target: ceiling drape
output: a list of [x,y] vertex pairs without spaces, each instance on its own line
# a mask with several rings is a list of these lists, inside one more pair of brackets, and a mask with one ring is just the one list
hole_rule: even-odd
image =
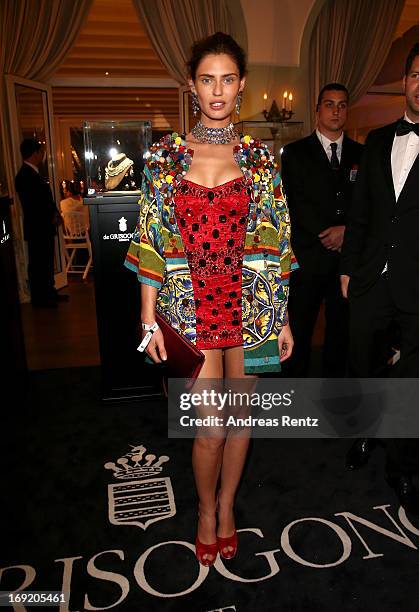
[[340,82],[348,88],[350,95],[350,102],[354,103],[364,95],[377,77],[389,53],[405,0],[367,0],[327,0],[317,19],[312,32],[309,55],[310,95],[311,105],[314,110],[319,91],[327,82]]
[[14,0],[0,3],[0,40],[2,41],[0,53],[0,66],[2,73],[7,73],[39,81],[45,81],[58,70],[75,42],[92,4],[92,0]]
[[404,73],[406,59],[411,49],[419,40],[419,24],[408,29],[403,35],[394,41],[385,63],[374,83],[376,85],[384,85],[396,82],[400,80]]
[[170,74],[179,84],[184,85],[186,81],[186,75],[185,64],[189,56],[191,45],[195,42],[216,32],[221,31],[231,35],[247,52],[247,36],[244,18],[241,7],[240,0],[132,0],[141,21],[160,59]]

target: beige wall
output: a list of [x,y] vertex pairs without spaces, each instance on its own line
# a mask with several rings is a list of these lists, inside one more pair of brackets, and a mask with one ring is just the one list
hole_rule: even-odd
[[350,106],[346,131],[349,136],[361,142],[365,141],[366,137],[371,130],[393,122],[403,115],[405,107],[405,97],[399,86],[393,88],[393,93],[382,93],[378,92],[365,95],[352,108]]
[[307,114],[308,107],[307,82],[307,71],[305,67],[278,67],[254,65],[249,67],[249,71],[243,103],[241,117],[243,120],[252,118],[262,112],[264,105],[263,95],[266,90],[268,94],[267,107],[268,111],[274,99],[275,99],[280,109],[284,90],[292,91],[294,99],[293,104],[293,109],[296,113],[292,118],[293,121],[302,121],[306,124],[308,119]]
[[249,63],[254,64],[284,66],[298,66],[300,62],[300,53],[305,27],[313,10],[317,4],[316,0],[263,0],[263,9],[259,0],[241,0],[242,7],[246,23],[248,36],[248,47]]
[[325,0],[268,0],[263,6],[263,18],[261,18],[260,3],[256,0],[242,0],[243,9],[248,29],[249,51],[249,75],[241,115],[242,120],[254,118],[263,110],[263,95],[266,90],[268,94],[267,108],[269,109],[274,98],[280,108],[283,92],[291,89],[294,97],[293,108],[295,114],[291,120],[304,122],[303,134],[311,133],[311,111],[308,93],[308,51],[312,29]]

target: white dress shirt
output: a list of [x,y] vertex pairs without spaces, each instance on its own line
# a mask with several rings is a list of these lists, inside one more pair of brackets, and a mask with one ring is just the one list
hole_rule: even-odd
[[316,134],[325,151],[330,163],[332,152],[330,145],[334,142],[337,144],[337,156],[340,163],[342,152],[342,145],[344,136],[343,131],[338,139],[333,141],[328,138],[317,129],[316,130]]
[[[397,201],[402,190],[408,175],[419,152],[419,136],[413,131],[403,136],[395,136],[393,142],[391,156],[391,162],[393,182],[396,199]],[[414,123],[408,117],[406,113],[404,118],[407,122]]]

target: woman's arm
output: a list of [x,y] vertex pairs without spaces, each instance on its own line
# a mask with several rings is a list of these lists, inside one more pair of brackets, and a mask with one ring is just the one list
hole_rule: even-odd
[[[280,362],[283,362],[291,356],[293,350],[294,342],[292,334],[289,323],[287,321],[282,327],[279,335],[278,336],[278,342],[280,358]],[[286,313],[286,320],[288,320],[288,317]]]
[[294,342],[290,326],[288,320],[288,313],[287,308],[289,288],[289,278],[292,271],[299,267],[296,260],[291,247],[290,236],[290,220],[288,208],[279,173],[275,172],[273,177],[274,199],[273,214],[276,215],[276,224],[280,246],[281,270],[281,280],[285,297],[281,319],[282,321],[282,327],[278,337],[278,343],[281,363],[290,357],[293,350]]
[[[162,285],[165,264],[163,252],[163,246],[161,234],[161,220],[155,195],[151,174],[146,165],[144,169],[144,176],[139,204],[140,210],[135,232],[125,259],[125,266],[136,273],[141,285],[141,322],[149,326],[155,324],[157,294]],[[156,364],[167,359],[162,331],[158,328],[153,334],[144,350]],[[147,330],[142,329],[142,338],[146,336]]]
[[[155,322],[156,302],[158,289],[156,287],[142,283],[141,286],[141,322],[151,326]],[[160,363],[166,360],[167,356],[164,344],[163,335],[159,327],[153,334],[145,350],[146,352],[155,363]],[[143,338],[147,332],[143,330],[142,334]]]

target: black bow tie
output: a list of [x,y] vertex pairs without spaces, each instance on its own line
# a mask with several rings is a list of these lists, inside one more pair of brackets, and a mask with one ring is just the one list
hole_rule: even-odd
[[419,136],[419,123],[411,123],[405,120],[406,119],[402,119],[398,122],[396,130],[396,136],[403,136],[408,134],[412,131],[416,133],[415,134]]

